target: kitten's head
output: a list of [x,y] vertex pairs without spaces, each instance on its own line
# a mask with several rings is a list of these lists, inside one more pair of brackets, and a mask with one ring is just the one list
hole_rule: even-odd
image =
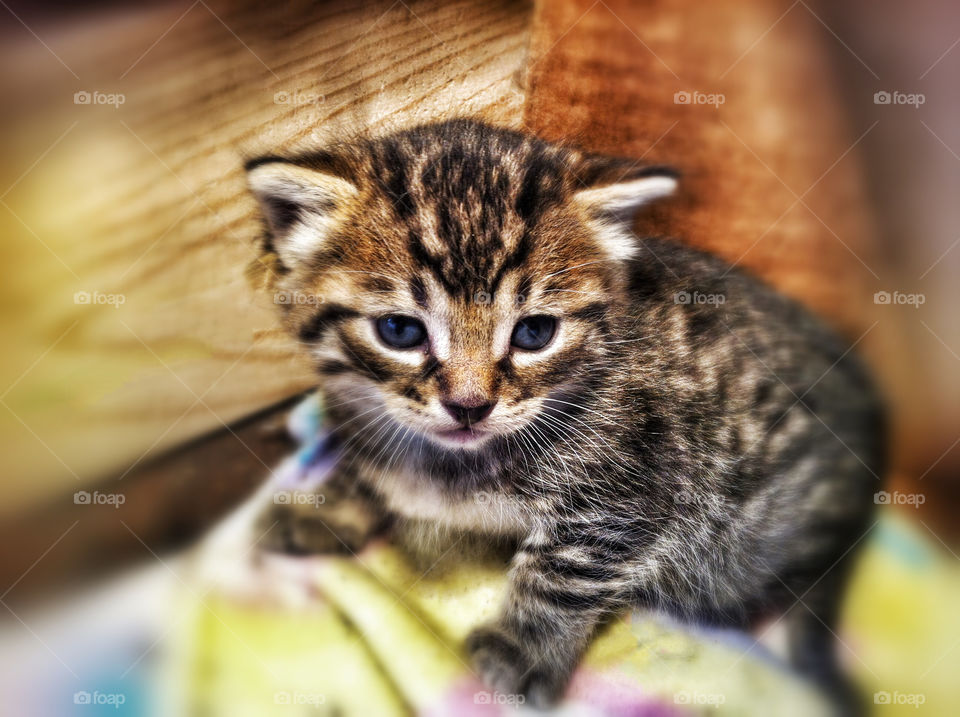
[[276,300],[284,309],[287,324],[316,357],[325,392],[332,403],[355,401],[357,417],[373,403],[391,421],[447,450],[474,450],[492,438],[517,432],[560,395],[570,396],[599,366],[611,337],[611,323],[625,305],[626,264],[637,249],[629,221],[639,206],[673,191],[677,180],[670,170],[591,155],[469,120],[432,125],[294,158],[264,157],[247,163],[249,184],[262,209],[267,228],[262,261],[271,265]]

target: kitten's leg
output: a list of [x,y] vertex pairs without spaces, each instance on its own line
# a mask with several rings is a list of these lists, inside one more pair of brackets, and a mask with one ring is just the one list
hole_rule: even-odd
[[[257,521],[258,532],[263,534],[260,544],[265,550],[295,554],[310,554],[336,552],[354,552],[362,548],[366,541],[386,523],[386,514],[373,494],[355,481],[354,477],[337,473],[310,495],[310,499],[298,500],[294,496],[287,502],[275,502],[273,495],[261,512]],[[279,494],[289,497],[291,493]]]
[[585,548],[553,543],[537,543],[527,540],[513,559],[506,603],[500,615],[493,623],[475,630],[468,638],[466,647],[480,676],[492,689],[509,694],[523,694],[537,708],[549,707],[560,698],[599,621],[622,603],[624,578],[617,567],[598,561],[594,552]]
[[828,695],[841,715],[847,717],[866,714],[867,710],[863,697],[846,676],[838,661],[837,651],[840,646],[834,633],[845,579],[832,575],[825,579],[803,598],[803,603],[793,607],[786,619],[789,658],[795,669],[812,681]]

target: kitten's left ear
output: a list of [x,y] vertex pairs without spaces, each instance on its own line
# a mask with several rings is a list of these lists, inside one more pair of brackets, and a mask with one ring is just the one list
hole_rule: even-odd
[[599,243],[612,259],[625,260],[633,257],[638,249],[636,238],[632,231],[632,220],[639,209],[653,201],[673,194],[678,186],[678,175],[673,169],[657,167],[648,167],[624,173],[622,168],[605,184],[603,175],[595,180],[591,186],[574,193],[573,201],[587,212]]
[[641,207],[653,201],[673,194],[678,186],[678,173],[674,170],[664,167],[647,167],[634,172],[612,183],[586,188],[574,193],[574,201],[582,206],[593,215],[610,217],[629,222]]

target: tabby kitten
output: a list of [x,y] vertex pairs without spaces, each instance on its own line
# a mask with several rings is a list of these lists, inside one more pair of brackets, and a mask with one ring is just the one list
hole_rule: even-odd
[[497,620],[474,631],[465,645],[479,674],[494,688],[546,706],[558,699],[598,623],[624,606],[643,604],[701,621],[744,626],[788,608],[790,654],[799,669],[839,693],[843,690],[831,633],[854,545],[866,530],[883,460],[881,411],[871,381],[845,345],[798,305],[720,260],[670,240],[634,237],[629,221],[640,206],[672,193],[678,181],[671,170],[599,156],[461,118],[297,156],[256,158],[245,167],[267,227],[261,262],[270,268],[286,323],[315,359],[330,427],[342,455],[320,510],[271,505],[266,516],[272,548],[296,552],[359,548],[368,536],[388,525],[424,535],[424,526],[515,542],[508,595]]

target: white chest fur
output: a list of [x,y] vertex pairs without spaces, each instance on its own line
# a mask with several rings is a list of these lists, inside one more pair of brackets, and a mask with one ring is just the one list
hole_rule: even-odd
[[408,518],[439,523],[448,527],[500,535],[521,535],[529,525],[529,521],[521,503],[517,499],[497,493],[478,492],[463,499],[451,498],[442,488],[426,478],[406,473],[392,472],[381,476],[375,487],[391,511]]

